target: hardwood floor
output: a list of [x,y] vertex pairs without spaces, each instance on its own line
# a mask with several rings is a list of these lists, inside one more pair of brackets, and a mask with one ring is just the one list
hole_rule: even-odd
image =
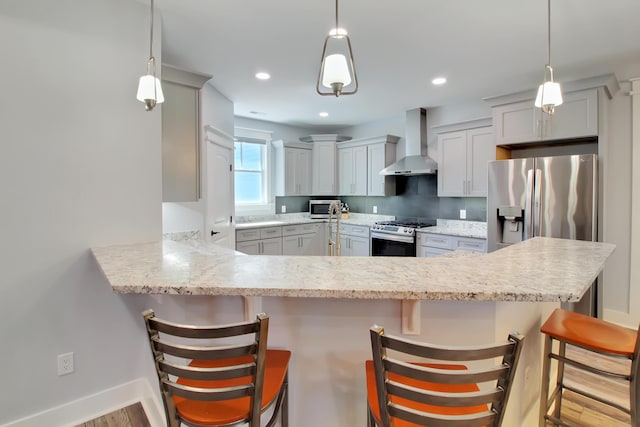
[[[619,427],[630,426],[630,418],[627,414],[569,391],[565,391],[565,396],[563,400],[562,415],[564,419],[577,427]],[[629,388],[626,382],[612,379],[606,379],[576,370],[567,366],[565,376],[567,383],[573,384],[578,388],[597,394],[604,395],[627,408],[629,404]],[[141,403],[135,404],[82,424],[76,427],[151,427]],[[618,372],[628,372],[630,366],[628,361],[600,356],[568,345],[567,354],[589,365],[610,369],[614,369]]]
[[[628,414],[566,390],[565,390],[562,409],[562,418],[569,422],[577,427],[609,427],[630,426],[630,418]],[[620,380],[604,378],[567,366],[565,370],[565,383],[593,394],[603,396],[624,407],[629,408],[629,387],[627,382]],[[608,369],[622,373],[628,373],[630,368],[630,361],[600,355],[567,345],[567,355],[588,365]]]
[[110,413],[106,415],[76,426],[77,427],[151,427],[151,426],[140,402]]

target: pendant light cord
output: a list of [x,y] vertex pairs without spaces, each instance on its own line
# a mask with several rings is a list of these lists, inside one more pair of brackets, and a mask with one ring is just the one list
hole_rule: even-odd
[[152,52],[153,44],[154,23],[154,0],[151,0],[151,7],[150,28],[150,46],[149,59],[153,58],[153,50]]
[[336,0],[335,12],[336,20],[336,28],[335,26],[336,35],[338,35],[338,27],[339,29],[338,22],[338,0]]
[[548,51],[548,59],[547,64],[551,66],[550,56],[551,58],[551,15],[550,6],[551,0],[548,0]]

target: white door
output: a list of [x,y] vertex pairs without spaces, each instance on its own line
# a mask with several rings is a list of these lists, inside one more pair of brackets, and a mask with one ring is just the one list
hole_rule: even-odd
[[234,151],[233,138],[207,125],[206,129],[207,135],[207,171],[206,176],[207,206],[205,236],[210,241],[235,250],[235,234],[233,218],[234,214],[234,190],[233,157]]

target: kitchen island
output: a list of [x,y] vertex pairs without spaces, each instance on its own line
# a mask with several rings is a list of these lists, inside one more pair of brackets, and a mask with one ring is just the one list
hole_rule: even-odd
[[[505,339],[509,331],[516,330],[525,335],[526,340],[505,420],[504,426],[536,426],[542,340],[538,331],[541,322],[561,301],[577,301],[596,278],[615,246],[609,244],[545,238],[535,238],[490,254],[466,257],[426,258],[253,256],[248,256],[201,241],[172,242],[165,241],[91,249],[114,292],[125,294],[209,295],[210,321],[241,321],[241,303],[234,303],[233,296],[263,297],[261,308],[271,316],[269,343],[273,347],[286,347],[292,349],[290,418],[292,426],[346,426],[365,425],[366,391],[364,380],[364,360],[371,357],[368,330],[373,323],[385,326],[388,333],[399,334],[402,314],[398,300],[420,300],[420,339],[443,344],[480,344]],[[316,419],[309,419],[308,414],[323,414]]]

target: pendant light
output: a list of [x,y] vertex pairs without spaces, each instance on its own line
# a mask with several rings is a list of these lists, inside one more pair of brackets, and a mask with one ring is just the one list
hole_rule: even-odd
[[140,101],[145,103],[145,110],[150,111],[154,108],[156,104],[164,102],[164,98],[160,81],[156,76],[156,65],[153,53],[154,13],[154,0],[150,0],[151,4],[150,33],[150,43],[149,58],[147,62],[146,75],[140,77],[137,93],[137,99]]
[[544,112],[551,115],[555,112],[555,107],[562,104],[563,102],[560,84],[554,81],[553,70],[551,63],[551,17],[550,4],[551,0],[548,0],[548,22],[547,20],[548,38],[547,53],[548,51],[547,63],[545,67],[544,79],[543,83],[539,87],[534,105],[539,108]]
[[[350,40],[345,30],[340,28],[338,24],[338,0],[336,0],[335,14],[336,18],[336,25],[325,39],[321,60],[321,65],[316,87],[318,94],[325,96],[335,95],[335,96],[356,94],[358,87],[358,82],[355,68]],[[346,87],[351,87],[351,89],[345,91]]]

